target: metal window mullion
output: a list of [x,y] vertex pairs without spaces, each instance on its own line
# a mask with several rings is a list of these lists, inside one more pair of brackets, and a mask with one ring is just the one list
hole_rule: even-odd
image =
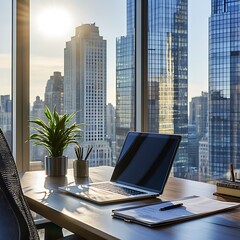
[[13,146],[13,154],[15,158],[17,166],[19,171],[24,171],[29,170],[29,144],[24,142],[29,138],[29,129],[28,125],[29,113],[29,60],[30,56],[29,45],[29,20],[30,16],[29,9],[29,0],[13,0],[12,9],[13,20],[12,23],[13,28],[12,35],[12,80],[13,116],[12,120]]
[[135,31],[136,37],[136,54],[135,58],[136,68],[136,80],[135,78],[136,84],[136,105],[135,103],[136,109],[136,131],[144,131],[144,132],[148,131],[148,82],[147,84],[148,78],[148,0],[136,0],[136,20],[135,25],[136,33]]

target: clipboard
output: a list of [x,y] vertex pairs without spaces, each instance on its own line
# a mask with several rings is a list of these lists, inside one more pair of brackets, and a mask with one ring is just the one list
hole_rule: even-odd
[[[130,223],[135,223],[150,227],[155,227],[164,225],[168,224],[172,224],[189,220],[214,214],[224,211],[239,207],[240,205],[239,203],[231,202],[226,202],[215,200],[208,198],[197,196],[191,196],[186,198],[174,201],[169,201],[147,205],[117,209],[113,210],[112,209],[113,217],[114,218],[120,219]],[[180,207],[171,208],[165,211],[161,211],[161,209],[170,206],[176,205],[177,203]]]

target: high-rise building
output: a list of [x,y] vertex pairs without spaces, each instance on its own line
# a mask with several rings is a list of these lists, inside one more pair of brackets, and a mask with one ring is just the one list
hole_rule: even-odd
[[115,117],[115,110],[114,106],[110,103],[108,103],[106,107],[107,123],[106,129],[107,133],[107,137],[112,141],[115,141],[116,134]]
[[228,172],[230,163],[232,163],[236,169],[240,167],[240,110],[240,70],[239,66],[240,62],[240,31],[239,27],[240,23],[240,0],[211,0],[211,15],[209,21],[209,106],[209,162],[210,174],[215,178],[223,177]]
[[193,97],[189,105],[190,105],[189,117],[188,136],[189,147],[188,150],[188,159],[189,167],[190,169],[194,168],[199,169],[199,142],[204,136],[205,138],[208,131],[208,93],[206,92],[202,92],[201,96],[199,96]]
[[[43,119],[45,122],[46,118],[44,112],[45,105],[43,99],[42,101],[38,95],[33,103],[33,106],[30,115],[30,120],[34,120],[38,118],[41,119]],[[31,161],[40,161],[44,162],[44,156],[48,155],[46,149],[42,146],[35,146],[31,141],[30,144],[30,157]],[[34,131],[31,127],[30,132],[31,134],[35,132]]]
[[196,129],[196,134],[199,140],[203,137],[208,133],[208,93],[206,92],[202,92],[201,96],[199,96],[193,97],[190,103],[189,120],[189,124],[194,125],[195,125]]
[[[176,134],[181,134],[183,138],[174,165],[174,176],[184,177],[188,170],[188,78],[188,60],[187,56],[188,50],[188,0],[172,1],[164,1],[148,0],[148,100],[149,122],[148,131],[152,132]],[[135,25],[134,27],[135,0],[127,0],[127,34],[117,39],[116,54],[117,52],[116,79],[116,135],[117,155],[127,132],[135,128],[135,78],[134,43]]]
[[54,72],[53,76],[50,76],[50,78],[47,82],[47,84],[45,90],[45,105],[52,111],[55,106],[56,108],[56,109],[59,114],[63,114],[63,109],[64,111],[63,105],[64,93],[63,88],[64,90],[63,77],[61,74],[61,72]]
[[99,34],[99,29],[93,24],[85,24],[76,28],[76,33],[66,45],[64,52],[64,111],[67,113],[77,112],[75,119],[77,123],[85,123],[83,130],[81,144],[86,147],[89,145],[93,146],[93,149],[89,159],[90,166],[111,165],[111,150],[109,144],[106,140],[106,60],[106,41]]
[[127,0],[127,32],[126,36],[122,36],[116,39],[116,45],[116,158],[119,155],[126,136],[129,131],[135,131],[135,50],[134,45],[135,34],[134,21],[135,1]]
[[198,169],[198,158],[199,140],[196,133],[196,125],[192,124],[189,124],[188,127],[188,164],[190,172],[191,172],[191,169]]
[[210,177],[209,174],[209,149],[208,136],[204,137],[199,141],[199,180],[202,181],[208,181],[206,180]]
[[9,145],[10,146],[12,146],[12,110],[11,112],[12,106],[12,100],[10,99],[10,95],[0,95],[0,124],[2,131],[3,131]]
[[0,111],[3,112],[11,112],[12,110],[12,105],[11,107],[12,103],[12,100],[10,99],[10,95],[0,95]]
[[107,139],[109,142],[111,148],[112,156],[112,165],[115,166],[116,160],[116,126],[115,121],[116,117],[115,116],[115,111],[116,113],[114,106],[110,103],[108,103],[108,105],[106,107],[107,122],[106,127],[107,135]]

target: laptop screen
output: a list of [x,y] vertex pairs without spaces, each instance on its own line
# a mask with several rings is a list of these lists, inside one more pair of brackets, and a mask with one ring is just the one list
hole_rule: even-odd
[[140,187],[146,190],[157,192],[161,194],[168,178],[172,165],[175,156],[180,142],[182,137],[177,135],[157,134],[151,133],[129,132],[124,143],[123,147],[114,170],[111,180],[112,181],[125,184],[131,186]]

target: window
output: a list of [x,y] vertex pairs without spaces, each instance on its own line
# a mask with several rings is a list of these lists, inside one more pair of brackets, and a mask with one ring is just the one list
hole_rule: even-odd
[[[31,115],[36,116],[41,113],[45,104],[51,107],[56,104],[58,111],[78,111],[76,121],[90,123],[85,127],[83,141],[96,145],[96,150],[101,148],[102,154],[97,151],[92,153],[92,166],[104,164],[104,160],[97,157],[107,156],[111,158],[110,165],[114,165],[128,130],[135,130],[176,134],[181,134],[183,138],[172,172],[175,176],[204,181],[214,178],[226,177],[229,164],[232,160],[236,168],[240,168],[239,158],[240,154],[239,129],[239,83],[239,1],[222,1],[196,0],[164,1],[107,0],[71,1],[48,1],[32,0],[30,13],[31,33],[30,97]],[[31,161],[38,162],[44,153],[31,147]],[[48,13],[51,4],[59,10],[65,21],[57,20],[57,13]],[[70,158],[74,158],[72,149],[67,151]],[[48,16],[56,21],[52,27]],[[105,149],[103,142],[97,144],[97,140],[106,142]],[[29,2],[22,0],[17,0],[13,2]],[[56,81],[60,86],[55,86]],[[24,111],[23,116],[28,115]]]
[[[116,160],[115,147],[116,136],[115,131],[116,91],[116,82],[128,73],[134,83],[133,70],[134,62],[134,42],[133,21],[131,28],[131,38],[128,38],[126,16],[126,0],[111,1],[107,0],[71,1],[63,1],[33,0],[30,4],[30,75],[30,118],[44,118],[44,109],[47,105],[51,110],[55,107],[60,114],[77,112],[74,120],[79,123],[84,123],[82,137],[79,141],[80,145],[85,146],[92,145],[93,149],[89,157],[90,166],[107,165],[113,166]],[[30,142],[30,159],[34,170],[43,167],[44,156],[48,154],[43,147],[35,146]],[[72,144],[65,152],[69,159],[69,167],[72,167],[71,159],[76,158]],[[127,57],[127,68],[122,66]],[[116,74],[123,69],[124,75]],[[111,111],[107,111],[108,103],[111,107]],[[132,112],[128,117],[134,117]],[[126,87],[120,89],[125,91]],[[101,153],[97,151],[101,148]]]
[[11,147],[12,145],[12,98],[11,75],[11,42],[12,37],[11,35],[12,25],[12,21],[11,17],[12,15],[11,11],[12,5],[11,1],[1,0],[0,3],[1,6],[0,11],[0,32],[2,33],[0,37],[0,77],[1,81],[0,94],[0,126],[3,131],[8,142]]

